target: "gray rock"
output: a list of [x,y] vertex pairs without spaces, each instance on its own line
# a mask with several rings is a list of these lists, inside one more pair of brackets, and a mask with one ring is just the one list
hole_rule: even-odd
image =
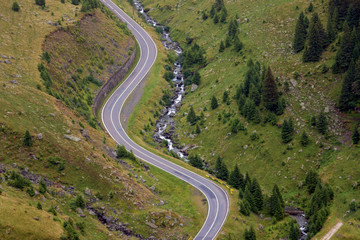
[[55,117],[55,114],[53,113],[48,114],[53,117]]
[[324,113],[329,113],[329,107],[327,106],[326,108],[325,106]]
[[160,200],[159,203],[160,206],[163,206],[165,204],[163,200]]
[[37,221],[39,221],[39,217],[34,217],[33,219]]
[[79,214],[84,214],[83,210],[80,208],[76,208],[76,212]]
[[70,135],[64,135],[64,138],[77,142],[81,141],[81,139],[77,137]]
[[298,83],[297,82],[295,79],[290,79],[291,84],[295,87],[296,87]]
[[244,145],[243,149],[244,148],[245,151],[248,147],[248,145]]
[[43,139],[43,137],[42,133],[39,133],[37,136],[38,141],[39,140]]
[[84,192],[86,195],[91,196],[92,195],[90,189],[87,187],[86,187]]
[[14,79],[14,80],[9,81],[13,84],[20,84],[17,82],[18,81]]
[[194,92],[198,87],[198,85],[194,84],[192,84],[191,88],[191,92]]
[[7,64],[11,64],[11,61],[6,59],[7,60],[2,61]]

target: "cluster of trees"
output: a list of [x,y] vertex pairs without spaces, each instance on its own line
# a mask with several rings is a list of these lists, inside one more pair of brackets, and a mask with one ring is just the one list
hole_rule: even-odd
[[283,124],[282,125],[282,130],[281,134],[283,143],[288,143],[292,141],[293,139],[294,131],[294,127],[293,122],[291,118],[287,119],[289,120],[284,120]]
[[203,169],[203,162],[200,156],[196,154],[193,154],[189,156],[188,159],[190,164],[195,167],[201,169]]
[[[205,117],[203,112],[201,112],[200,116],[197,116],[192,106],[191,105],[190,110],[187,116],[187,122],[189,122],[191,126],[195,125],[198,121],[200,121],[200,125],[203,125],[204,123],[204,119]],[[198,128],[198,125],[197,126]]]
[[329,184],[327,182],[322,186],[321,180],[319,176],[316,171],[311,170],[307,174],[305,181],[305,186],[307,187],[308,193],[312,195],[310,203],[306,212],[306,216],[309,220],[307,228],[308,228],[308,232],[307,239],[310,239],[320,231],[328,216],[330,212],[329,209],[331,203],[334,198],[334,193]]
[[206,62],[205,52],[198,44],[194,43],[181,54],[179,56],[179,61],[182,65],[184,69],[188,69],[196,67],[198,67],[205,64]]
[[[247,65],[248,69],[245,75],[245,79],[244,83],[240,85],[236,92],[235,97],[237,101],[239,108],[240,113],[250,122],[259,123],[261,122],[261,115],[259,109],[256,107],[262,104],[270,112],[280,115],[284,112],[285,106],[285,102],[283,98],[280,98],[280,94],[278,92],[276,83],[271,71],[270,66],[266,71],[264,67],[261,67],[259,62],[255,63],[250,59]],[[266,122],[274,120],[275,115],[271,114],[271,116],[267,113]]]
[[321,113],[317,116],[312,116],[312,117],[310,122],[312,126],[316,127],[316,128],[320,134],[326,135],[327,134],[328,124],[328,120],[324,112],[319,112]]
[[127,151],[124,145],[117,145],[117,158],[128,158],[134,161],[136,161],[136,158],[133,152],[131,151],[133,150]]
[[52,85],[52,80],[50,75],[46,67],[41,63],[38,66],[38,70],[40,73],[40,77],[41,77],[46,88],[49,89]]
[[[214,24],[217,24],[218,22],[225,23],[228,15],[225,5],[223,0],[216,0],[214,4],[212,6],[210,12],[210,16],[213,20]],[[204,11],[203,13],[203,20],[206,20],[208,17],[206,13]]]
[[[360,96],[360,59],[355,63],[353,59],[351,61],[348,69],[345,75],[339,99],[338,106],[341,111],[348,111],[353,109],[359,104]],[[360,40],[360,35],[359,38]]]
[[[20,174],[14,171],[13,171],[9,174],[7,171],[4,178],[8,180],[8,185],[18,189],[22,190],[26,189],[26,193],[31,197],[35,196],[35,192],[34,187],[30,181],[29,179],[25,178]],[[39,183],[38,189],[41,194],[45,194],[47,190],[47,188],[45,183],[42,179]]]
[[[93,9],[99,8],[100,4],[98,0],[82,0],[82,6],[81,11],[83,12],[87,12]],[[75,1],[79,2],[79,0],[73,0],[71,1]]]
[[235,52],[240,52],[243,48],[243,44],[240,40],[238,36],[239,31],[238,30],[238,23],[235,19],[231,21],[230,20],[227,36],[224,43],[224,41],[220,41],[219,52],[223,52],[225,49],[231,47],[233,44],[233,48]]

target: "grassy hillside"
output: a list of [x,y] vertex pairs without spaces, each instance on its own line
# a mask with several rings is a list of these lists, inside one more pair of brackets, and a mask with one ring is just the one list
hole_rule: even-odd
[[[186,238],[190,235],[194,235],[200,227],[206,210],[197,207],[202,197],[192,198],[193,194],[199,196],[194,189],[179,180],[156,169],[127,159],[116,159],[114,154],[115,144],[101,129],[92,127],[91,102],[99,88],[97,81],[105,82],[124,63],[135,46],[133,38],[123,24],[112,19],[106,11],[95,10],[87,14],[80,12],[81,6],[74,6],[68,1],[46,1],[45,9],[40,8],[32,0],[20,1],[20,12],[11,11],[12,2],[1,1],[0,42],[0,77],[0,165],[1,195],[0,238],[13,239],[20,239],[26,236],[31,239],[58,239],[64,235],[69,239],[77,235],[81,239],[114,239],[131,238],[138,236],[173,237]],[[52,86],[46,87],[37,67],[41,62],[46,69],[52,81]],[[25,130],[30,132],[32,139],[32,146],[24,145]],[[83,196],[86,206],[76,202],[77,196]],[[45,180],[46,191],[43,191],[41,179]],[[92,76],[96,81],[89,80],[88,76]],[[107,223],[107,227],[98,218]],[[121,231],[114,231],[117,226]]]
[[[353,187],[360,177],[357,167],[360,152],[358,147],[352,144],[350,139],[351,133],[359,118],[358,114],[341,114],[336,107],[341,88],[343,76],[321,71],[324,65],[330,67],[334,62],[336,50],[339,46],[336,41],[324,52],[320,61],[315,63],[302,63],[302,54],[294,54],[292,44],[296,20],[302,10],[310,20],[312,14],[305,11],[311,1],[287,1],[283,0],[265,1],[225,1],[228,16],[225,24],[221,23],[214,24],[211,18],[203,20],[203,10],[208,14],[214,1],[168,1],[144,0],[143,4],[150,15],[163,24],[170,26],[171,36],[186,49],[191,40],[201,46],[206,51],[207,65],[200,69],[201,81],[198,89],[193,94],[189,91],[177,116],[176,141],[185,146],[196,146],[190,153],[200,154],[206,164],[213,171],[217,157],[221,156],[230,170],[237,164],[243,174],[247,172],[258,179],[265,193],[269,194],[274,184],[278,184],[287,204],[303,207],[308,198],[304,189],[299,189],[298,185],[304,182],[306,173],[311,169],[318,170],[323,181],[329,182],[335,192],[335,200],[331,208],[331,214],[323,229],[317,236],[322,237],[338,220],[354,223],[341,228],[335,239],[356,239],[360,231],[355,225],[360,223],[358,213],[345,214],[352,199],[358,200],[358,189]],[[247,63],[250,58],[272,68],[279,90],[287,101],[285,113],[277,118],[276,125],[248,123],[239,113],[237,103],[233,98],[239,85],[243,83],[247,69]],[[250,218],[244,217],[237,213],[238,207],[234,206],[233,213],[239,221],[228,220],[224,229],[223,237],[230,233],[236,238],[242,235],[244,228],[243,221],[255,227],[261,224],[265,226],[265,230],[257,229],[257,233],[261,239],[284,237],[286,233],[278,232],[282,223],[273,226],[268,222],[260,220],[254,216]],[[137,123],[133,128],[133,133],[151,146],[165,150],[151,141],[151,132],[143,136],[139,134],[145,124],[157,121],[152,115],[160,106],[156,106],[156,98],[146,98],[155,103],[138,108],[144,117],[137,115]],[[239,36],[245,47],[240,53],[235,53],[231,47],[219,54],[220,41],[225,41],[229,22],[235,18],[239,24],[240,32]],[[324,111],[329,121],[328,136],[321,135],[310,123],[311,117]],[[293,118],[295,129],[294,140],[288,144],[282,143],[280,127],[285,119]],[[204,126],[200,125],[201,133],[196,135],[196,126],[190,126],[186,119],[191,105],[199,117],[202,111],[205,117]],[[313,1],[314,11],[318,13],[322,22],[326,27],[327,15],[327,2]],[[231,133],[231,122],[237,118],[244,124],[247,132]],[[310,138],[310,145],[305,147],[300,144],[300,136],[305,129]],[[218,97],[219,107],[211,111],[210,102],[212,95]],[[229,104],[222,101],[224,91],[228,91],[230,98]],[[150,91],[160,91],[156,88],[145,93],[151,94]],[[259,138],[251,138],[255,134]],[[260,108],[264,115],[265,110]],[[163,71],[157,76],[162,76]]]

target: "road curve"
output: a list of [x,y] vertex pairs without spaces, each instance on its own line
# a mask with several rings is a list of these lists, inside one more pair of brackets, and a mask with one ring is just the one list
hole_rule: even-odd
[[146,77],[157,57],[157,51],[156,44],[146,31],[131,18],[127,15],[115,4],[110,0],[100,0],[107,7],[118,17],[125,22],[135,37],[140,47],[141,52],[139,61],[126,80],[117,88],[104,105],[101,116],[104,125],[107,131],[117,143],[125,146],[128,150],[132,150],[136,157],[171,174],[184,181],[190,184],[201,191],[207,199],[208,205],[208,214],[204,224],[194,239],[198,240],[203,239],[215,239],[222,227],[227,217],[230,203],[228,195],[223,189],[213,182],[197,174],[160,157],[138,145],[130,139],[123,127],[120,120],[120,114],[125,101],[132,92]]

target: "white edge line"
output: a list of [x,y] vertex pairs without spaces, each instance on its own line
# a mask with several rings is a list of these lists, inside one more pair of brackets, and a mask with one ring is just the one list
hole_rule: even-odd
[[[193,173],[207,181],[207,182],[211,183],[223,192],[226,197],[227,201],[228,208],[227,209],[226,216],[221,224],[223,228],[223,225],[227,218],[229,210],[230,204],[229,196],[224,190],[223,188],[203,177],[197,174],[192,172]],[[115,103],[117,103],[119,99],[123,94],[130,86],[130,85],[138,76],[143,69],[145,65],[144,65],[139,72],[134,78],[134,79],[123,92],[118,98]],[[122,19],[125,21],[142,37],[146,45],[148,45],[144,38],[140,33],[130,22],[125,19]],[[142,80],[136,84],[136,85],[125,99],[125,100],[122,104],[120,110],[120,114],[123,106],[127,99],[140,83]],[[208,215],[202,227],[198,233],[195,237],[195,239],[204,227],[206,222],[208,219],[210,211],[210,205],[208,203]],[[217,213],[215,219],[217,217],[219,209],[219,203],[218,199],[216,195],[212,190],[213,189],[208,188],[214,195],[218,204],[217,205]],[[133,146],[129,142],[125,140],[117,130],[111,118],[112,123],[114,128],[119,135],[128,145]],[[202,192],[207,199],[209,203],[210,202],[208,198],[204,192],[186,180],[182,179],[184,181],[193,186]],[[143,29],[144,31],[152,41],[154,45],[156,50],[155,60],[157,56],[157,48],[155,43],[148,33]],[[161,162],[146,154],[148,153],[141,153],[155,161],[165,165],[165,164]],[[186,174],[182,173],[189,178],[205,186],[207,186]],[[208,234],[212,228],[215,223],[215,220],[211,226],[207,233],[205,234],[204,239]],[[155,61],[154,60],[149,68],[146,72],[145,77],[152,67]],[[133,142],[135,146],[139,147],[147,152],[152,153]],[[109,7],[113,10],[119,15],[122,15],[118,11],[114,10],[114,9],[110,4]],[[119,117],[119,122],[122,129],[127,136],[126,132],[123,128]],[[104,106],[106,105],[110,99],[115,93],[115,91],[108,99]],[[108,132],[113,138],[116,141],[112,135],[108,130],[104,122],[104,126]],[[111,1],[109,1],[113,4],[121,11],[125,14],[120,8]],[[213,238],[215,238],[221,229],[220,227]],[[187,171],[191,171],[180,166],[176,164],[176,166],[182,168]],[[158,166],[154,166],[161,169],[166,172],[166,170]],[[166,166],[175,171],[177,171],[173,167]],[[102,120],[104,113],[104,108],[103,106],[102,113]],[[178,178],[180,177],[168,172],[170,174]],[[135,24],[142,28],[141,26],[134,21]],[[174,163],[164,159],[167,162],[174,164]],[[134,69],[136,68],[139,63],[138,62]],[[112,114],[114,106],[111,111]],[[127,79],[124,82],[131,76],[129,75]],[[141,54],[142,51],[140,47]],[[117,89],[121,87],[120,85]],[[147,162],[144,158],[143,160]],[[149,47],[148,50],[149,52]],[[148,60],[148,55],[147,58]]]

